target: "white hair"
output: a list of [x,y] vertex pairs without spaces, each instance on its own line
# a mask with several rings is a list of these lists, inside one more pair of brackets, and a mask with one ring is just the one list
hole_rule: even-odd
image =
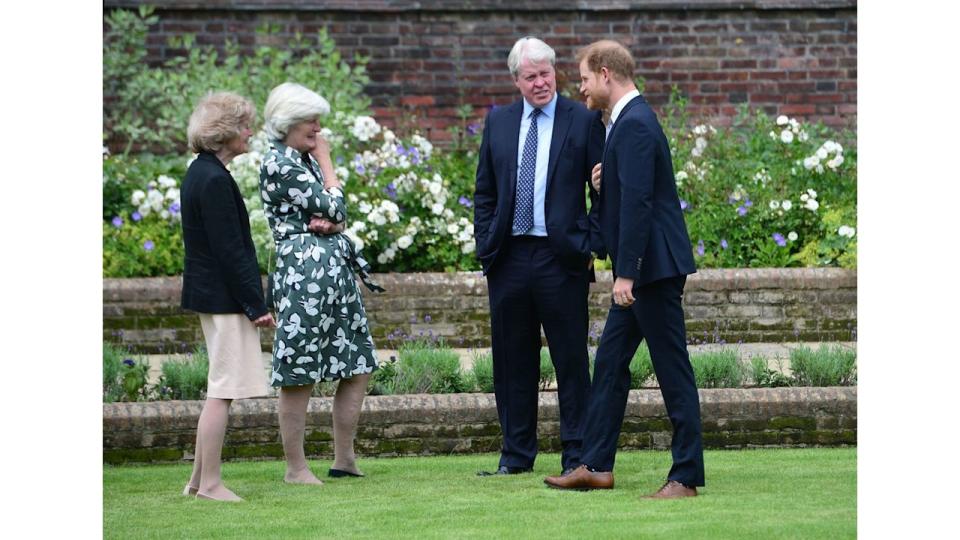
[[508,57],[508,67],[511,73],[516,79],[522,59],[526,59],[532,63],[539,63],[546,60],[553,66],[555,66],[556,58],[556,53],[551,47],[541,40],[534,37],[528,36],[520,39],[515,43]]
[[313,120],[318,116],[330,113],[330,106],[327,100],[315,92],[297,83],[287,82],[279,85],[272,90],[268,97],[264,110],[264,129],[270,138],[283,139],[291,127],[301,122]]

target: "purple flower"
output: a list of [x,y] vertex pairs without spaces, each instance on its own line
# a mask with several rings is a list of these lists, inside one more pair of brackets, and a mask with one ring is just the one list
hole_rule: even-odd
[[112,220],[111,222],[113,226],[118,228],[122,226],[123,224],[123,220],[120,216],[115,216]]
[[744,206],[739,206],[737,209],[737,213],[741,216],[745,216],[747,213],[747,208]]
[[463,206],[467,208],[472,208],[473,204],[471,200],[465,196],[461,195],[458,200],[458,203]]
[[467,132],[471,135],[476,135],[479,131],[479,124],[475,123],[472,123],[467,126]]
[[411,147],[410,152],[411,159],[411,163],[415,165],[420,164],[421,160],[420,154],[418,148],[414,147]]
[[429,323],[433,320],[432,319],[430,315],[425,315],[424,318],[424,322]]
[[702,239],[698,241],[697,248],[697,254],[702,257],[705,253],[705,249],[703,240]]
[[180,204],[177,202],[175,202],[170,205],[168,209],[171,214],[176,214],[180,212]]
[[338,165],[343,163],[343,156],[337,156],[336,161]]
[[723,250],[728,249],[728,244],[726,240],[722,238],[720,244]]
[[135,363],[132,359],[128,358],[126,359],[124,359],[122,363],[127,366],[132,367],[136,364]]
[[390,182],[383,190],[386,195],[392,199],[396,199],[397,195],[396,187],[394,183]]
[[155,245],[153,241],[151,240],[146,240],[143,244],[143,249],[147,251],[151,251],[154,249]]
[[778,246],[782,247],[786,246],[787,243],[785,237],[781,234],[778,232],[776,232],[772,234],[772,238],[776,243]]
[[743,205],[748,208],[751,207],[752,207],[752,202],[748,197]]
[[142,219],[142,215],[137,211],[134,211],[131,217],[133,221],[138,222]]
[[396,153],[401,156],[406,155],[407,151],[402,144],[398,144],[395,148]]
[[365,172],[365,168],[362,164],[358,163],[355,167],[355,170],[357,174],[364,174]]
[[680,201],[680,207],[683,212],[689,208],[689,203],[686,201],[682,199]]

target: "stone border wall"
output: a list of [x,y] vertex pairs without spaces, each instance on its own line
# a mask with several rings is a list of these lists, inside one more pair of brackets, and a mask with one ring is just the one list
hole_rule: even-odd
[[[857,314],[856,271],[832,268],[800,269],[736,269],[702,270],[688,278],[683,299],[690,343],[738,342],[855,341]],[[380,348],[395,349],[399,343],[398,334],[442,336],[453,347],[489,347],[490,333],[486,279],[478,272],[448,273],[379,274],[374,277],[388,290],[383,294],[363,293],[375,343]],[[203,342],[198,316],[180,309],[180,277],[157,278],[105,279],[103,283],[103,339],[127,346],[140,353],[168,353],[188,351]],[[605,320],[612,287],[611,272],[597,272],[598,282],[591,284],[589,302],[593,333],[598,337]],[[272,347],[273,330],[260,332],[265,351]]]
[[[835,446],[855,445],[857,441],[857,387],[833,387],[829,388],[703,389],[700,393],[705,448]],[[365,400],[355,445],[359,455],[386,457],[488,452],[499,451],[501,439],[493,394],[369,396]],[[103,405],[103,461],[112,464],[135,462],[173,462],[191,458],[195,441],[195,431],[203,401],[119,403]],[[235,400],[223,453],[224,459],[282,458],[282,447],[279,438],[276,399]],[[669,449],[671,429],[659,390],[631,390],[619,445],[620,449]],[[312,398],[307,412],[306,453],[312,457],[332,457],[332,398]],[[541,451],[560,452],[557,393],[540,393],[538,432]]]
[[[855,127],[857,111],[857,2],[853,0],[597,0],[573,2],[558,0],[442,0],[427,2],[411,0],[153,0],[160,20],[148,30],[148,63],[155,64],[188,52],[169,43],[170,38],[193,34],[200,45],[222,46],[232,39],[246,55],[263,45],[285,46],[298,32],[308,37],[325,28],[345,58],[367,55],[370,81],[364,91],[371,98],[377,120],[393,128],[418,128],[432,143],[444,145],[451,142],[450,126],[463,126],[458,114],[461,105],[472,105],[473,113],[467,122],[481,122],[490,106],[513,102],[519,97],[506,68],[506,58],[517,37],[536,34],[556,49],[559,89],[575,93],[578,78],[574,55],[579,48],[598,39],[618,39],[631,49],[638,61],[637,74],[645,79],[644,95],[657,110],[666,103],[674,84],[689,98],[690,118],[728,126],[742,103],[774,116],[784,114],[844,127]],[[141,0],[104,0],[103,11],[137,8]],[[280,29],[278,35],[258,35],[257,28],[268,24]]]

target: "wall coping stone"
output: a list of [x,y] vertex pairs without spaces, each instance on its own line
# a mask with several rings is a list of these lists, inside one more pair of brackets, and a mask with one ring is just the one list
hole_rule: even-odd
[[[155,0],[150,4],[160,10],[298,11],[303,10],[318,11],[379,12],[498,11],[645,11],[770,10],[828,10],[857,8],[857,0],[611,0],[579,1],[549,0],[538,2],[512,2],[505,0],[440,0],[429,2],[410,0],[329,0],[325,1],[239,0]],[[103,8],[138,8],[143,2],[139,0],[104,0]]]

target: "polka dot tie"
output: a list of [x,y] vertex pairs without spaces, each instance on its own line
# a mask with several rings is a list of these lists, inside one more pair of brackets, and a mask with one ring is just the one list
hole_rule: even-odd
[[512,230],[514,234],[524,234],[533,227],[533,214],[534,188],[537,156],[538,138],[538,118],[542,111],[535,108],[529,115],[531,120],[524,144],[517,181],[515,210]]

